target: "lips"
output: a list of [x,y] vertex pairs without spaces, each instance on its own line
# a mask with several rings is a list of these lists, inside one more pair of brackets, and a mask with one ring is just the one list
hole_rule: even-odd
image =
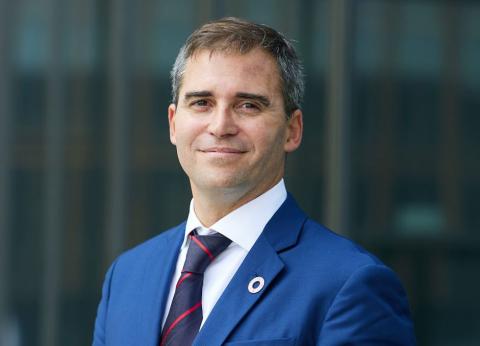
[[212,148],[201,149],[200,151],[207,153],[211,153],[228,154],[241,154],[246,152],[246,151],[235,148],[227,147],[210,147]]

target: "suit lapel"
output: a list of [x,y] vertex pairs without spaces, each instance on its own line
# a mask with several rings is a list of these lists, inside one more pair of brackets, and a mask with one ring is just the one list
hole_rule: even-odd
[[172,278],[174,273],[179,252],[184,236],[185,223],[183,223],[174,229],[166,238],[163,242],[153,249],[146,263],[141,295],[145,300],[137,304],[143,304],[140,320],[142,323],[139,327],[140,339],[144,345],[155,345],[160,333],[161,323],[163,316]]
[[[219,345],[223,344],[231,332],[239,322],[269,290],[274,289],[272,283],[285,266],[278,253],[296,244],[302,226],[306,218],[305,214],[300,210],[290,195],[269,222],[216,304],[195,340],[194,345]],[[249,283],[255,276],[261,276],[266,281],[263,289],[257,293],[249,293],[248,288]]]

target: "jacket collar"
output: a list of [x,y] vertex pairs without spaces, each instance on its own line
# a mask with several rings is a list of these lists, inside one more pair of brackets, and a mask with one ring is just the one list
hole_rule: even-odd
[[266,226],[262,234],[270,245],[278,252],[280,252],[296,244],[302,227],[307,217],[290,194],[288,194],[287,198],[280,208],[277,211]]

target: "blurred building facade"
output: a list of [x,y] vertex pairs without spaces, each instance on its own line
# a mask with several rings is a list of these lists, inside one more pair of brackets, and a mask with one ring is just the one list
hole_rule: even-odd
[[301,149],[288,158],[286,184],[303,208],[318,221],[359,242],[396,270],[408,291],[420,345],[477,345],[480,340],[480,275],[480,111],[480,1],[301,0],[161,1],[27,0],[0,0],[0,346],[89,345],[104,273],[112,259],[126,249],[186,219],[190,194],[187,180],[177,162],[175,148],[169,143],[166,110],[170,99],[169,70],[180,47],[190,32],[206,21],[224,16],[237,16],[273,26],[294,40],[305,63],[307,91],[304,107],[305,135]]

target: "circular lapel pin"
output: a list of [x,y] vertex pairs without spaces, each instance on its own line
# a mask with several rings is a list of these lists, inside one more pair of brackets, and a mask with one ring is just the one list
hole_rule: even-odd
[[257,276],[250,281],[248,287],[248,291],[253,294],[257,293],[262,290],[263,286],[264,288],[265,281],[263,277]]

